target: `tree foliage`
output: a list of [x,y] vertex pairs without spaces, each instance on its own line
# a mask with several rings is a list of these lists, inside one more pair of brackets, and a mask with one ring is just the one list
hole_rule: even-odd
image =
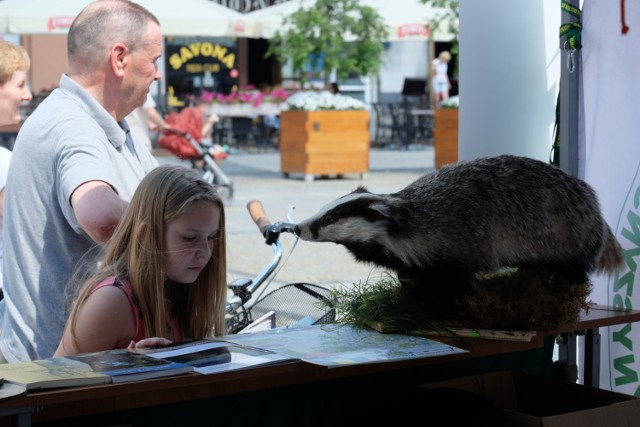
[[428,23],[432,31],[432,35],[442,24],[446,23],[448,32],[453,35],[453,39],[451,41],[451,52],[455,57],[455,62],[454,75],[458,75],[459,53],[459,0],[419,0],[424,4],[429,5],[440,10]]
[[310,9],[300,9],[285,19],[283,26],[270,41],[267,56],[275,55],[281,62],[290,61],[294,74],[298,76],[304,86],[306,78],[305,71],[308,65],[322,70],[323,78],[327,84],[329,75],[335,69],[339,78],[344,78],[353,73],[364,75],[372,75],[378,72],[383,62],[384,47],[383,42],[388,34],[384,21],[375,9],[368,6],[360,5],[358,0],[317,0]]
[[419,0],[424,4],[428,5],[441,10],[429,21],[429,25],[432,30],[432,33],[444,23],[446,23],[448,32],[453,35],[451,52],[457,56],[458,54],[459,19],[459,0]]

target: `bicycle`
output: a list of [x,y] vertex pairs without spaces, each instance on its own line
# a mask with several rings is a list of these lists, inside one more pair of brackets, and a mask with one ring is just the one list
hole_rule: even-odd
[[[262,296],[271,282],[281,261],[283,253],[280,237],[280,233],[290,233],[297,237],[295,224],[291,218],[291,209],[288,216],[288,222],[270,222],[260,201],[254,200],[246,204],[250,215],[265,239],[265,243],[273,248],[273,257],[258,275],[251,279],[245,278],[233,280],[227,287],[234,293],[227,301],[225,322],[227,334],[233,334],[253,329],[303,326],[330,323],[335,319],[335,310],[332,306],[331,290],[318,285],[307,283],[293,283],[284,285]],[[256,291],[262,286],[267,283],[260,294],[256,296]]]

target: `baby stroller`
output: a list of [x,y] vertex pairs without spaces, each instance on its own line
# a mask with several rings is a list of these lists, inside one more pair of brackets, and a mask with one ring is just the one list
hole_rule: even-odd
[[215,186],[221,197],[227,202],[232,200],[234,190],[232,181],[220,168],[219,163],[228,157],[227,149],[217,144],[208,144],[201,142],[203,122],[202,112],[195,108],[188,107],[177,113],[170,113],[165,120],[171,127],[157,141],[158,146],[166,149],[181,159],[189,160],[194,168],[201,169],[206,180]]

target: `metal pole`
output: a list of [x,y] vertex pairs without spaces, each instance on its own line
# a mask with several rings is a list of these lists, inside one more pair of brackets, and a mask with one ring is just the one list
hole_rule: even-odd
[[584,373],[583,380],[584,385],[599,388],[600,386],[600,360],[601,336],[599,332],[599,328],[592,329],[587,329],[585,336],[585,344],[584,348],[585,352],[584,357],[584,367],[583,371]]
[[[564,45],[564,41],[561,41],[561,55],[562,59],[560,85],[560,124],[559,128],[560,138],[560,168],[566,172],[574,176],[578,176],[579,172],[579,148],[578,131],[579,93],[581,69],[581,50],[572,50]],[[578,19],[566,13],[562,13],[562,23],[576,22]],[[577,7],[581,6],[579,0],[570,0],[567,2]]]

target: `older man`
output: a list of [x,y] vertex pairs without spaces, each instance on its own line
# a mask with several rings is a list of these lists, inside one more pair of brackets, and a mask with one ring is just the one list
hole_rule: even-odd
[[161,77],[156,63],[162,53],[163,39],[157,18],[141,6],[125,0],[99,0],[88,5],[72,23],[68,37],[69,72],[61,77],[60,87],[44,100],[25,122],[18,135],[9,172],[5,198],[5,243],[4,276],[5,298],[0,304],[2,335],[0,339],[0,356],[11,362],[52,356],[61,338],[73,289],[69,286],[76,266],[88,272],[96,265],[95,252],[90,250],[109,239],[138,183],[157,163],[145,146],[131,139],[124,117],[145,102],[151,83]]

